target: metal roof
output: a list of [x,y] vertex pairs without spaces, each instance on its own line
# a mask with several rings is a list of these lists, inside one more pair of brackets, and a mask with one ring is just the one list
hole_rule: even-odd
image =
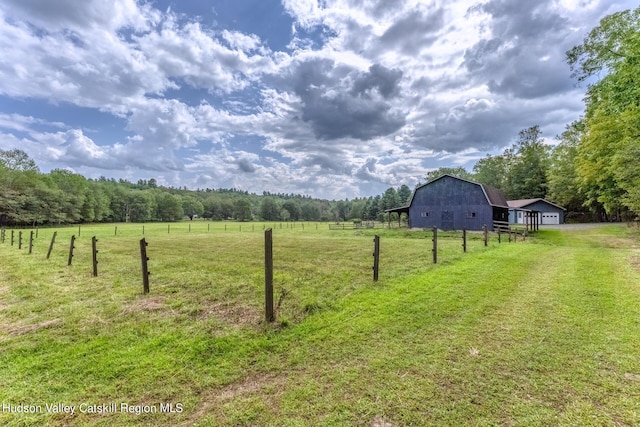
[[410,206],[413,202],[413,198],[417,190],[422,187],[429,185],[432,183],[445,177],[449,177],[458,180],[470,183],[481,187],[485,196],[487,200],[491,206],[503,207],[508,208],[507,200],[502,191],[496,188],[465,179],[449,174],[445,174],[437,178],[421,185],[415,188],[410,201]]
[[489,202],[492,206],[509,207],[507,200],[502,191],[496,188],[492,187],[482,184],[477,184],[482,187],[486,195]]
[[524,208],[528,206],[537,202],[542,202],[563,210],[566,210],[566,208],[555,204],[545,199],[541,198],[536,198],[532,199],[527,199],[513,200],[507,201],[509,207],[514,208]]

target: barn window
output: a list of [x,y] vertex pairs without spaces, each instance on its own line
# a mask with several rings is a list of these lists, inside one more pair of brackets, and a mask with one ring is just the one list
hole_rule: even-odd
[[422,212],[421,215],[421,217],[429,217],[429,212]]
[[477,214],[476,212],[468,212],[467,215],[468,218],[476,218]]

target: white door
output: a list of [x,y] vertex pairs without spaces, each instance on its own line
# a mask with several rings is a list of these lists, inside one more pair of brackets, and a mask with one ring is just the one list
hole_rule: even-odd
[[541,224],[544,225],[548,225],[559,224],[560,220],[559,213],[546,212],[542,212],[542,220]]

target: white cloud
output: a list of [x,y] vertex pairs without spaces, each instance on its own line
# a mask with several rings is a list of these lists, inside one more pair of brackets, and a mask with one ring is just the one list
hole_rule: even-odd
[[40,118],[36,118],[32,116],[25,116],[18,114],[6,114],[0,113],[0,129],[4,129],[18,131],[27,133],[31,132],[33,126],[43,126],[61,128],[66,128],[65,124],[61,122],[51,122]]
[[40,27],[55,31],[70,30],[88,35],[94,34],[96,30],[101,31],[115,32],[123,28],[130,28],[136,30],[148,30],[149,22],[158,19],[159,13],[148,5],[138,3],[134,0],[84,0],[80,2],[73,0],[58,0],[54,2],[35,0],[6,0],[4,4],[10,8],[13,16],[23,21],[29,21]]

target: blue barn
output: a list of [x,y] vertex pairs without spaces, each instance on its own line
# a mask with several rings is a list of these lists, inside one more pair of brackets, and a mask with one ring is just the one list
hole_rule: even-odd
[[489,231],[507,230],[509,208],[504,194],[497,189],[450,175],[444,175],[418,187],[414,190],[409,206],[389,210],[389,212],[405,213],[409,216],[409,228],[430,228],[434,226],[442,230],[457,230],[465,228],[469,230],[482,230],[483,225],[487,225]]

